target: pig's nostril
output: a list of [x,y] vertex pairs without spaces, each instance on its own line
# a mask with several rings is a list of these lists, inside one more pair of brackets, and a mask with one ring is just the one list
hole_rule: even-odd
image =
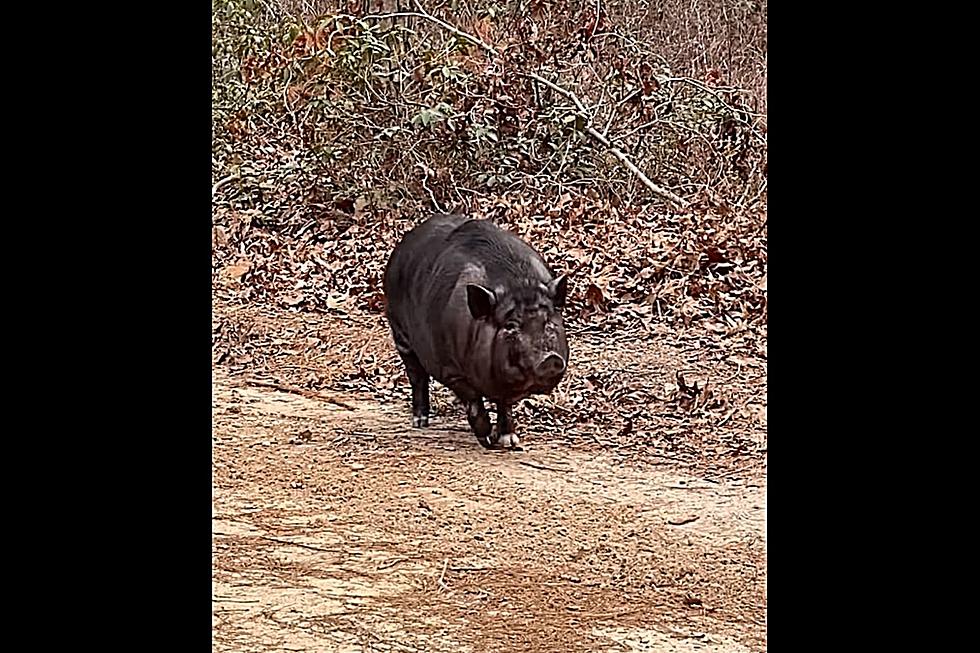
[[550,353],[537,365],[537,373],[540,378],[547,379],[552,379],[560,375],[564,372],[566,365],[565,361],[561,356],[556,353]]

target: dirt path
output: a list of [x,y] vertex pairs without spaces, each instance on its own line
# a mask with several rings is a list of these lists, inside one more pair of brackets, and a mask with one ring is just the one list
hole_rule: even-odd
[[621,460],[599,447],[559,447],[537,436],[528,439],[523,453],[486,452],[466,430],[463,416],[449,415],[426,431],[409,429],[406,407],[337,396],[356,410],[270,388],[252,387],[215,365],[213,385],[213,651],[709,651],[766,651],[766,606],[765,479],[758,473],[707,480],[686,475],[683,467]]

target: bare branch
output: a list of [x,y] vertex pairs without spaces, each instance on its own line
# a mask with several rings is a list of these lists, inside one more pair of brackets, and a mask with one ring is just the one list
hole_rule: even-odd
[[416,6],[419,12],[398,12],[383,14],[373,14],[365,15],[361,20],[380,20],[392,18],[407,17],[415,17],[427,20],[435,24],[461,38],[468,40],[494,56],[499,54],[493,47],[487,44],[480,39],[456,28],[450,24],[426,12],[416,0]]
[[[674,204],[683,208],[687,207],[688,203],[682,198],[670,191],[657,185],[632,163],[626,155],[618,148],[613,147],[608,150],[632,172],[653,192],[673,202]],[[598,134],[595,130],[590,128],[592,133]]]
[[[572,92],[534,73],[524,73],[525,75],[534,79],[554,90],[564,95],[573,101],[581,114],[586,118],[588,114],[584,106],[577,96]],[[608,140],[605,144],[608,146]]]
[[421,183],[422,186],[428,193],[432,202],[433,206],[437,212],[444,213],[445,211],[440,205],[435,196],[431,188],[426,183],[428,180],[431,169],[427,166],[416,156],[417,160],[416,166],[422,169],[424,177]]
[[595,129],[589,122],[588,114],[580,99],[572,92],[559,86],[535,73],[523,73],[527,76],[566,96],[573,101],[578,109],[578,113],[586,122],[584,129],[591,137],[609,149],[610,152],[646,186],[653,192],[683,208],[687,206],[687,202],[672,192],[658,185],[651,180],[632,162],[620,148],[614,146],[609,139]]
[[[586,108],[576,94],[536,74],[517,71],[518,73],[531,78],[545,85],[573,101],[580,115],[585,122],[585,132],[607,149],[652,192],[684,209],[688,204],[685,200],[669,190],[655,183],[633,163],[621,149],[613,145],[608,138],[594,128]],[[473,43],[494,57],[501,56],[498,51],[478,38],[469,34],[426,12],[417,0],[414,0],[418,12],[400,12],[385,14],[374,14],[363,17],[367,19],[379,20],[389,18],[414,16],[427,20],[456,35]]]

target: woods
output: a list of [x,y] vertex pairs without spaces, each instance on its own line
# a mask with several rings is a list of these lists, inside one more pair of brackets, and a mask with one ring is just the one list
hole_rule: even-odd
[[[763,0],[212,0],[212,633],[214,650],[446,651],[765,651],[767,646],[766,478],[767,472],[767,3]],[[415,400],[385,317],[384,269],[397,242],[433,212],[467,213],[511,231],[535,249],[562,282],[560,305],[568,348],[538,347],[543,373],[562,362],[564,378],[551,392],[527,397],[506,414],[508,451],[486,449],[482,411],[473,437],[465,409],[447,388],[433,381],[430,400]]]
[[[578,280],[579,313],[632,304],[653,306],[658,319],[686,323],[710,317],[719,329],[765,320],[767,161],[765,105],[765,6],[752,2],[662,3],[528,2],[442,3],[425,10],[418,2],[288,3],[237,0],[213,4],[213,189],[220,263],[233,263],[251,246],[251,268],[243,278],[253,293],[286,301],[296,296],[263,269],[266,249],[289,249],[279,275],[322,287],[346,286],[365,310],[377,301],[379,262],[363,259],[342,244],[352,224],[370,233],[372,242],[393,246],[392,226],[429,212],[464,208],[548,245]],[[616,247],[618,238],[643,243],[643,257],[631,257],[631,246]],[[303,293],[305,303],[327,309],[325,293]],[[369,278],[345,284],[352,268]]]

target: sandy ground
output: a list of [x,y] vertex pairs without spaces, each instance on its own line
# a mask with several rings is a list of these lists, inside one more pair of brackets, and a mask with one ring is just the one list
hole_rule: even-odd
[[526,436],[524,452],[488,452],[467,429],[461,409],[443,409],[428,430],[410,429],[408,402],[379,400],[361,392],[328,393],[347,408],[314,396],[250,384],[248,369],[213,366],[213,651],[766,651],[766,485],[764,464],[710,473],[653,456],[626,458],[605,447],[538,435]]

